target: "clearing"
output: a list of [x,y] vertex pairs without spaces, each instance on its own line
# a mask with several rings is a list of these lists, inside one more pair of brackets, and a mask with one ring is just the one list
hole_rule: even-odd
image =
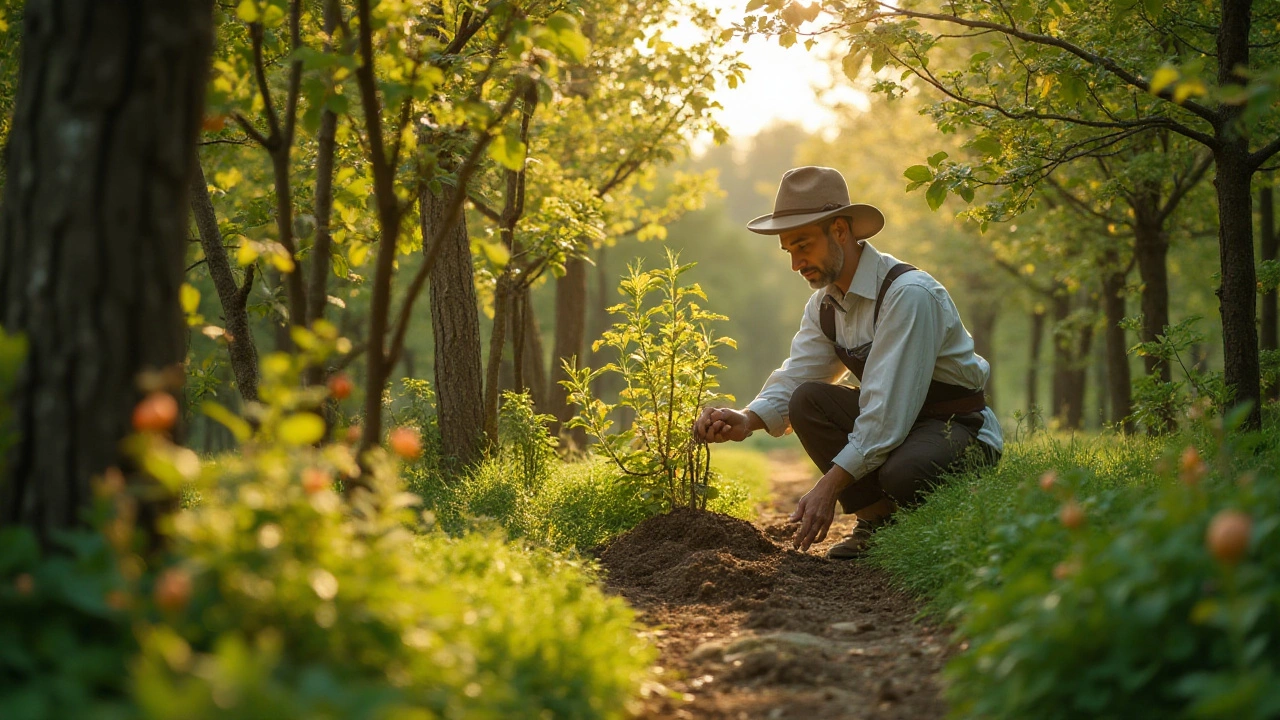
[[916,720],[940,718],[945,714],[938,674],[950,651],[946,630],[915,621],[918,605],[892,587],[884,573],[859,561],[829,561],[824,550],[851,528],[853,518],[838,515],[828,539],[805,554],[789,549],[794,526],[786,518],[819,475],[804,454],[788,449],[770,453],[773,499],[755,523],[693,511],[681,511],[649,520],[612,542],[600,556],[610,590],[626,597],[637,609],[660,653],[657,681],[646,686],[643,718],[774,719],[866,718]]

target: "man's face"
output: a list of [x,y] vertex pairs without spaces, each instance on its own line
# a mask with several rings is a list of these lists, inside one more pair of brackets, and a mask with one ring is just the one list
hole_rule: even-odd
[[839,277],[844,265],[844,249],[835,239],[835,235],[844,229],[838,222],[826,234],[818,224],[808,225],[782,233],[780,237],[781,249],[790,255],[792,269],[802,275],[813,289],[820,289],[835,282]]

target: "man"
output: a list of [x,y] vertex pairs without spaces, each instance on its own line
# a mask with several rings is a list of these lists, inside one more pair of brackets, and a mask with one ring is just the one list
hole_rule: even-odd
[[[969,458],[982,465],[996,462],[1002,450],[1002,434],[994,413],[984,402],[983,391],[990,372],[988,363],[978,355],[947,290],[930,275],[877,250],[865,241],[883,229],[884,217],[874,206],[850,203],[845,179],[832,168],[802,167],[788,171],[782,179],[772,213],[752,220],[747,229],[759,234],[779,236],[781,248],[790,255],[792,267],[817,291],[807,304],[788,359],[768,379],[758,396],[744,410],[706,407],[694,425],[695,437],[704,442],[741,441],[759,428],[779,437],[791,428],[824,475],[800,501],[790,520],[801,524],[793,543],[803,550],[827,537],[837,501],[858,519],[853,533],[827,551],[829,558],[847,559],[862,555],[874,530],[886,523],[897,507],[915,504],[941,473]],[[833,384],[848,372],[859,378],[860,388]]]

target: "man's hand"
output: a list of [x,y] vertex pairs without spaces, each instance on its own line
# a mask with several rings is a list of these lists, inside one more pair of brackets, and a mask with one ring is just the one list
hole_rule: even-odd
[[703,443],[709,442],[742,441],[751,433],[749,413],[729,408],[704,408],[694,425],[694,438]]
[[835,507],[838,496],[853,480],[852,476],[840,466],[833,465],[831,470],[819,480],[812,489],[801,498],[796,509],[789,518],[789,522],[800,522],[801,526],[797,531],[793,539],[793,547],[802,551],[807,551],[811,544],[824,541],[834,519]]

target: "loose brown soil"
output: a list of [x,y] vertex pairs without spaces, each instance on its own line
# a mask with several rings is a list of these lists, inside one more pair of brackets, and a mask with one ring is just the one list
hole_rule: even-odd
[[818,477],[815,469],[794,452],[772,454],[774,502],[755,524],[721,515],[684,510],[649,520],[611,543],[600,556],[609,588],[627,598],[640,612],[648,634],[661,653],[654,681],[646,686],[642,718],[776,719],[874,718],[916,720],[944,716],[938,674],[948,654],[945,631],[914,621],[918,607],[892,587],[883,573],[859,561],[827,561],[824,550],[852,527],[852,518],[838,517],[828,539],[805,554],[790,549],[795,526],[785,522],[796,503]]

